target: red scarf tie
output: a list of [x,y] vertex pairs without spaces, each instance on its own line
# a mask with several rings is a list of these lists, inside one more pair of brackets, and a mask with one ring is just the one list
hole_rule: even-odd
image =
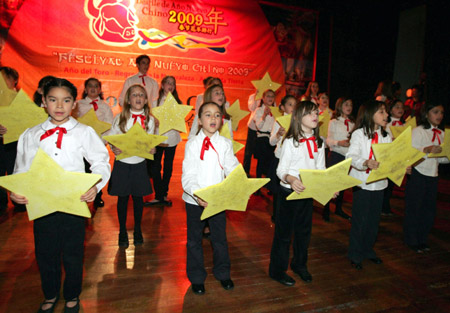
[[434,142],[437,138],[439,145],[441,145],[441,141],[439,136],[437,135],[440,134],[441,134],[441,130],[437,129],[438,128],[433,128],[432,131],[433,131],[433,135],[432,142]]
[[139,78],[143,79],[142,80],[143,87],[144,86],[146,86],[145,81],[145,77],[148,75],[143,74],[145,75],[139,75]]
[[[378,134],[379,133],[375,132],[372,139],[371,143],[371,147],[369,156],[369,160],[373,158],[373,153],[372,144],[377,144],[378,142]],[[369,167],[366,171],[366,173],[369,173],[370,171]]]
[[133,124],[133,125],[137,122],[137,118],[139,117],[141,121],[141,125],[144,129],[145,127],[145,122],[144,124],[146,117],[144,115],[140,114],[132,114],[132,118],[134,119]]
[[200,155],[200,159],[202,160],[204,159],[204,155],[205,151],[208,151],[210,147],[211,148],[214,150],[217,155],[219,164],[219,166],[223,169],[222,165],[221,165],[218,152],[216,150],[212,144],[209,137],[206,136],[203,141],[203,142]]
[[46,138],[51,136],[57,131],[59,131],[57,140],[56,144],[57,148],[61,149],[61,147],[63,135],[67,133],[67,131],[65,128],[59,127],[55,127],[55,128],[48,130],[40,137],[40,141],[41,141]]
[[309,141],[312,141],[314,145],[314,152],[318,152],[318,148],[317,146],[316,139],[313,135],[312,137],[306,138],[304,138],[300,139],[300,143],[306,142],[310,159],[314,159],[314,157]]
[[350,120],[349,119],[345,119],[345,121],[344,122],[347,128],[347,133],[349,130],[349,124]]
[[400,121],[393,121],[392,126],[398,126],[396,125],[401,126],[404,124]]
[[97,103],[98,99],[93,100],[90,104],[93,105],[94,111],[97,111],[98,109],[98,104]]

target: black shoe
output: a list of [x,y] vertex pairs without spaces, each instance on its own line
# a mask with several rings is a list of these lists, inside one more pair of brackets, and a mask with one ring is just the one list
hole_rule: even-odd
[[161,200],[161,204],[167,206],[172,206],[172,201],[170,200]]
[[363,269],[362,264],[363,263],[351,261],[351,266],[356,269],[358,270],[362,270]]
[[[70,300],[65,302],[64,313],[78,313],[80,308],[80,301],[78,297],[74,298],[76,299]],[[72,301],[76,301],[76,305],[72,307],[68,307],[67,304],[69,302],[74,302]]]
[[124,233],[119,233],[119,238],[118,243],[119,247],[128,248],[129,246],[128,234],[126,232]]
[[409,248],[415,252],[419,254],[425,253],[424,252],[424,250],[422,250],[421,246],[417,245],[412,245],[414,246],[408,245]]
[[163,201],[157,199],[153,199],[153,200],[146,202],[144,202],[144,206],[153,206],[162,205],[164,204]]
[[230,279],[226,279],[228,280],[221,280],[220,282],[222,286],[225,290],[230,290],[234,288],[234,284],[232,280]]
[[431,250],[429,246],[426,244],[421,244],[420,246],[419,244],[419,249],[420,249],[424,252],[429,252]]
[[293,270],[293,272],[300,276],[300,277],[304,282],[308,283],[312,281],[312,276],[308,271],[307,269],[303,269],[298,271],[297,270]]
[[383,262],[380,258],[376,257],[374,258],[369,258],[369,260],[375,264],[382,264]]
[[137,232],[135,230],[134,235],[134,244],[135,246],[142,245],[143,245],[144,241],[143,238],[142,233],[141,231]]
[[345,219],[350,220],[351,220],[351,216],[350,216],[343,211],[337,211],[336,210],[335,215],[337,215]]
[[[51,313],[53,312],[56,305],[59,299],[59,295],[57,295],[54,301],[45,299],[41,304],[39,310],[36,312],[41,313]],[[47,304],[52,304],[52,306],[45,310],[42,309],[42,305],[43,306]]]
[[195,294],[200,295],[206,294],[205,293],[205,289],[204,284],[192,284],[192,290]]
[[294,286],[295,284],[295,280],[291,277],[285,273],[282,274],[282,275],[278,277],[279,276],[269,276],[273,279],[286,286]]
[[94,206],[97,208],[105,207],[104,206],[104,202],[101,198],[99,199],[96,198],[94,201]]
[[329,222],[330,220],[330,215],[328,210],[328,212],[324,211],[322,215],[322,217],[325,222]]

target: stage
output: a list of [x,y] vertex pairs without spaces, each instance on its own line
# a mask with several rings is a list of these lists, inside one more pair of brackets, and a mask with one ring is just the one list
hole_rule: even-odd
[[[333,214],[328,224],[321,219],[322,206],[314,205],[312,237],[309,252],[308,268],[313,277],[312,283],[307,284],[289,270],[298,283],[292,287],[286,287],[268,277],[268,266],[274,226],[271,220],[271,198],[264,189],[262,196],[252,196],[246,212],[228,212],[227,217],[227,231],[231,265],[231,275],[235,285],[234,290],[225,291],[212,275],[212,251],[208,240],[204,240],[205,263],[207,267],[206,294],[200,297],[192,292],[185,272],[186,246],[186,218],[181,185],[181,170],[185,141],[178,145],[169,194],[173,207],[145,207],[142,225],[145,245],[135,248],[132,243],[133,225],[132,202],[129,203],[128,226],[131,245],[126,250],[118,248],[118,223],[116,209],[116,197],[111,197],[104,192],[105,207],[98,209],[93,219],[87,220],[83,289],[81,296],[82,312],[196,312],[380,312],[450,312],[450,177],[439,180],[438,213],[430,238],[431,252],[418,255],[402,243],[402,225],[404,210],[403,192],[397,188],[391,201],[395,216],[382,219],[375,249],[384,263],[378,266],[366,260],[361,271],[352,268],[346,256],[350,226],[349,222]],[[0,312],[35,312],[43,298],[38,270],[34,254],[33,229],[25,213],[14,212],[10,205],[8,211],[0,217]],[[351,193],[346,191],[344,211],[351,213]],[[64,301],[59,301],[55,312],[62,312]],[[253,159],[251,171],[254,175],[256,163]],[[242,162],[243,150],[237,156]]]

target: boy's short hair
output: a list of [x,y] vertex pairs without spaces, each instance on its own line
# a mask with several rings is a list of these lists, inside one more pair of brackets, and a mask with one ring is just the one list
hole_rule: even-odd
[[147,55],[139,55],[136,59],[136,64],[140,64],[140,62],[144,59],[148,59],[149,63],[150,61],[150,57]]

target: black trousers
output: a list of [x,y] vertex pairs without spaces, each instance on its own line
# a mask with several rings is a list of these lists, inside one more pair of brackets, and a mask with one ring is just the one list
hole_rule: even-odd
[[384,190],[374,191],[365,190],[357,187],[353,188],[353,196],[352,217],[349,244],[348,258],[352,261],[358,263],[362,262],[365,259],[378,257],[373,249],[377,237],[382,207]]
[[[206,220],[201,221],[200,217],[203,211],[203,207],[186,203],[187,223],[187,261],[186,268],[189,281],[193,284],[203,284],[207,275],[204,265],[203,251],[202,242],[204,225]],[[209,224],[211,234],[210,237],[213,250],[213,273],[216,279],[221,280],[230,279],[230,260],[228,251],[228,247],[226,235],[226,215],[224,211],[207,219]]]
[[280,180],[277,175],[276,172],[279,163],[279,159],[275,156],[272,161],[271,168],[270,166],[269,176],[271,180],[268,184],[269,188],[273,195],[273,211],[272,218],[275,219],[277,210],[278,210],[278,198],[280,186]]
[[292,191],[280,185],[280,190],[278,199],[279,203],[278,210],[276,217],[274,236],[270,258],[269,275],[273,277],[279,277],[288,269],[289,259],[289,252],[292,234],[294,232],[293,249],[293,258],[291,262],[291,268],[295,271],[299,271],[307,268],[308,247],[310,242],[312,225],[313,199],[309,199],[293,200],[287,201],[286,198]]
[[[163,200],[168,194],[170,180],[172,175],[174,158],[177,146],[169,147],[161,147],[157,146],[156,151],[153,162],[151,162],[151,170],[153,181],[153,185],[155,192],[155,199],[159,200]],[[161,164],[163,155],[164,153],[164,158],[163,169]],[[161,175],[161,168],[163,171],[163,175]]]
[[432,177],[423,175],[413,168],[411,176],[406,185],[405,198],[405,214],[403,227],[404,233],[404,240],[407,245],[414,246],[423,244],[427,244],[428,235],[432,228],[437,210],[437,201],[438,177]]
[[256,137],[256,147],[255,151],[257,160],[256,177],[260,178],[264,175],[269,178],[269,173],[272,162],[275,157],[274,152],[275,147],[270,145],[269,137]]
[[61,280],[61,260],[64,267],[65,275],[63,294],[65,300],[70,300],[80,295],[82,286],[83,261],[85,232],[85,218],[79,216],[58,212],[39,218],[34,221],[35,254],[41,277],[42,290],[46,299],[51,299],[60,294]]
[[255,154],[256,144],[257,132],[249,128],[248,129],[247,138],[245,148],[243,164],[243,168],[248,175],[250,173],[251,163],[252,156]]
[[[4,139],[0,138],[0,176],[10,175],[13,173],[15,162],[17,150],[17,142],[13,142],[8,144],[3,144],[3,140]],[[6,209],[8,205],[8,198],[6,190],[0,187],[0,209]]]

